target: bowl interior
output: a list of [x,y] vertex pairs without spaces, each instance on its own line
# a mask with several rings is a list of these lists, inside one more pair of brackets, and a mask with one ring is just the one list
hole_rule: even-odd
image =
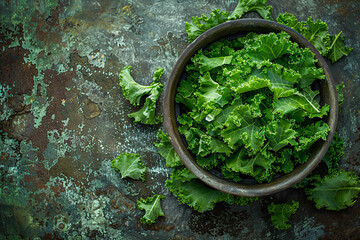
[[[254,197],[271,194],[288,188],[305,178],[318,164],[324,156],[328,149],[334,134],[337,122],[338,108],[337,96],[333,78],[326,62],[316,48],[301,35],[292,29],[272,21],[257,19],[240,19],[221,24],[207,31],[200,36],[185,49],[175,64],[168,80],[165,91],[164,104],[164,127],[176,152],[185,166],[204,183],[216,189],[233,195]],[[175,101],[175,97],[179,83],[185,76],[185,69],[191,58],[199,49],[205,48],[214,42],[222,38],[234,38],[252,32],[261,34],[273,32],[278,33],[285,30],[291,37],[291,40],[299,44],[300,47],[308,47],[314,54],[316,59],[318,60],[317,65],[323,69],[326,79],[319,81],[319,87],[322,101],[330,106],[330,110],[328,116],[323,120],[331,127],[326,141],[318,141],[312,148],[312,155],[305,164],[297,166],[291,173],[275,178],[270,183],[250,183],[246,182],[237,183],[226,180],[200,167],[197,163],[192,154],[186,147],[186,142],[179,133],[176,120],[179,113],[178,105]]]

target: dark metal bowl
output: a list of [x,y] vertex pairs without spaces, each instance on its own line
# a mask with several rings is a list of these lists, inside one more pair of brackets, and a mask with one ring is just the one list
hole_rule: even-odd
[[[200,36],[185,49],[175,64],[169,77],[165,91],[163,116],[165,129],[169,136],[171,143],[184,165],[198,178],[206,184],[216,189],[233,195],[253,197],[258,196],[262,196],[275,193],[290,187],[305,178],[320,162],[329,148],[332,139],[336,128],[338,112],[338,103],[336,90],[333,78],[327,63],[315,47],[300,34],[292,29],[281,24],[271,21],[259,19],[241,19],[227,22],[219,25],[207,31]],[[274,178],[270,183],[237,183],[228,181],[220,178],[199,166],[193,157],[191,152],[186,148],[186,143],[179,133],[176,120],[177,116],[175,111],[176,109],[175,96],[177,92],[177,88],[185,71],[185,67],[189,62],[191,57],[200,49],[205,48],[214,42],[222,38],[227,38],[238,35],[244,35],[250,32],[263,33],[268,33],[273,32],[277,33],[285,30],[291,36],[291,40],[299,44],[300,47],[307,47],[315,54],[315,58],[318,59],[318,67],[321,67],[324,71],[327,80],[320,80],[320,93],[322,101],[330,106],[330,111],[328,115],[324,120],[331,127],[326,141],[318,141],[312,149],[312,154],[306,163],[298,166],[291,173]]]

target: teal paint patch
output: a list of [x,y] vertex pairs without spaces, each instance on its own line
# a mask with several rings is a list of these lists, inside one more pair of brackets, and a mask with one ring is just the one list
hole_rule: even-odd
[[15,38],[11,43],[9,46],[9,48],[20,46],[20,43],[18,37],[15,37]]
[[59,158],[61,158],[65,157],[66,152],[70,151],[72,147],[68,145],[67,142],[71,137],[71,135],[70,137],[71,131],[65,128],[60,134],[57,129],[50,131],[48,131],[48,138],[49,142],[46,149],[43,153],[44,160],[43,161],[44,167],[48,170],[49,170],[54,166],[57,164]]
[[49,106],[51,102],[50,100],[49,102],[47,97],[39,96],[33,96],[25,95],[24,98],[24,104],[26,105],[30,105],[31,103],[31,109],[30,107],[31,112],[34,117],[34,127],[37,128],[41,125],[42,121],[42,118],[46,116],[46,111],[48,106]]
[[[9,138],[7,133],[2,133],[0,130],[0,155],[7,161],[0,161],[0,176],[3,176],[2,181],[0,181],[0,204],[8,205],[13,206],[27,206],[28,204],[30,194],[27,190],[23,185],[24,181],[24,177],[28,175],[33,175],[34,173],[29,170],[30,167],[35,165],[38,161],[37,154],[38,149],[33,147],[31,141],[24,140],[19,143],[17,140]],[[32,183],[26,183],[27,185]]]
[[8,106],[7,102],[9,97],[12,97],[12,94],[9,94],[10,87],[6,85],[0,84],[0,121],[8,120],[10,116],[14,113],[12,109]]

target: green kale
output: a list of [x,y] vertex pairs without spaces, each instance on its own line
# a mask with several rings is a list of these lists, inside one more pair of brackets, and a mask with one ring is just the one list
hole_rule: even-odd
[[113,160],[112,161],[112,168],[121,173],[121,177],[124,178],[129,177],[137,180],[142,179],[140,180],[145,181],[145,177],[146,167],[141,161],[141,158],[139,154],[129,153],[121,153],[120,155]]
[[164,216],[160,203],[160,200],[164,199],[164,195],[157,195],[157,194],[151,197],[148,197],[144,199],[137,200],[137,205],[140,210],[145,210],[146,212],[144,216],[139,220],[143,223],[151,224],[156,222],[154,221],[160,216]]
[[122,87],[125,98],[130,101],[131,105],[140,105],[140,101],[143,96],[148,95],[145,101],[144,106],[138,111],[127,115],[134,118],[134,123],[139,122],[143,124],[157,124],[161,122],[161,116],[157,116],[155,112],[156,106],[156,102],[160,95],[163,88],[163,86],[160,82],[160,78],[163,72],[163,68],[159,68],[154,72],[153,81],[150,86],[144,86],[139,84],[135,82],[130,73],[131,69],[131,66],[125,66],[122,70],[120,74],[120,86]]
[[338,99],[338,103],[340,107],[344,101],[343,88],[344,90],[345,86],[343,82],[340,82],[342,83],[336,85]]
[[268,20],[272,20],[271,14],[272,12],[272,6],[266,6],[267,2],[267,0],[240,0],[237,6],[233,12],[229,17],[229,19],[233,20],[234,19],[238,19],[242,17],[246,12],[252,12],[254,11],[259,13],[261,17]]
[[271,220],[276,229],[283,230],[290,228],[291,226],[288,222],[290,217],[296,212],[299,206],[299,202],[293,201],[291,202],[293,203],[276,204],[272,203],[272,204],[268,206],[268,211],[271,216]]
[[194,175],[190,174],[187,169],[174,169],[170,179],[166,179],[166,187],[177,197],[179,202],[183,204],[186,204],[198,211],[201,212],[212,210],[217,202],[225,201],[228,197],[228,194],[218,191],[207,186],[200,181],[201,180],[194,179]]
[[[316,141],[326,139],[330,127],[320,119],[328,114],[329,105],[320,105],[319,90],[313,90],[312,83],[317,79],[325,79],[324,73],[316,67],[314,57],[310,50],[301,48],[295,43],[291,42],[290,37],[286,32],[276,34],[259,34],[251,33],[244,37],[230,41],[224,40],[214,43],[207,49],[201,50],[195,54],[187,68],[188,75],[185,80],[181,81],[176,99],[181,105],[182,112],[178,118],[179,126],[179,131],[185,138],[188,144],[188,148],[195,155],[199,165],[207,169],[216,168],[221,169],[225,178],[234,178],[239,181],[244,175],[252,177],[259,182],[270,181],[276,173],[290,173],[297,164],[304,164],[310,156],[306,153]],[[240,42],[242,44],[240,50],[232,48]]]
[[347,172],[343,170],[340,170],[326,176],[319,181],[312,183],[314,187],[306,190],[309,199],[314,201],[318,209],[325,207],[326,209],[331,210],[339,210],[344,209],[354,204],[358,195],[360,191],[360,182],[359,177],[352,172]]
[[227,202],[231,204],[248,205],[257,200],[257,198],[237,197],[231,195],[211,188],[207,186],[199,180],[187,169],[183,167],[174,169],[170,178],[166,180],[166,186],[178,199],[181,204],[186,204],[199,212],[203,212],[208,211],[213,209],[216,203],[221,202]]
[[330,147],[325,156],[322,160],[325,162],[328,168],[328,172],[330,173],[334,173],[337,169],[338,171],[339,164],[342,159],[344,155],[344,143],[341,137],[338,136],[336,132],[331,143]]
[[272,12],[272,6],[266,6],[268,0],[240,0],[238,4],[233,13],[229,17],[229,12],[222,12],[218,9],[216,9],[211,12],[209,17],[205,16],[204,14],[200,17],[196,16],[191,18],[191,22],[185,22],[185,27],[188,34],[188,38],[189,42],[193,41],[199,36],[203,33],[211,28],[216,26],[227,21],[241,18],[246,12],[258,12],[262,18],[269,19],[267,20],[272,20],[271,14]]
[[157,137],[159,141],[158,143],[154,143],[154,144],[158,149],[159,154],[166,159],[166,166],[169,167],[173,167],[178,166],[183,164],[173,148],[170,141],[167,133],[164,133],[160,128],[157,134]]
[[333,63],[337,61],[344,56],[346,56],[350,53],[353,48],[345,47],[344,41],[344,37],[340,36],[342,32],[335,36],[334,35],[330,36],[330,39],[331,45],[330,45],[328,53],[326,57],[328,57],[332,62]]
[[328,32],[328,27],[326,23],[320,20],[313,21],[310,16],[307,21],[298,22],[295,16],[289,13],[280,14],[277,18],[277,22],[278,22],[292,28],[304,36],[307,40],[313,44],[322,55],[330,59],[333,63],[337,61],[344,56],[348,55],[353,48],[345,47],[344,38],[340,36],[342,32],[336,35],[330,35]]

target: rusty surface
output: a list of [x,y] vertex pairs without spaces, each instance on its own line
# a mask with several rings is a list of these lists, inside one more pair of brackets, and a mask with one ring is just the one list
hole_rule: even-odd
[[[360,231],[360,202],[356,202],[353,207],[340,211],[319,210],[307,199],[303,190],[290,189],[261,199],[249,206],[240,206],[223,203],[217,205],[211,212],[199,213],[180,203],[165,187],[165,181],[170,175],[171,169],[165,167],[165,161],[157,153],[153,143],[156,139],[156,132],[162,125],[148,126],[134,124],[127,114],[140,109],[129,104],[118,84],[120,69],[131,64],[133,77],[141,84],[147,85],[152,82],[152,73],[158,66],[165,69],[162,83],[166,84],[166,80],[175,61],[187,45],[184,22],[201,13],[207,14],[213,9],[218,8],[232,12],[238,1],[161,1],[157,0],[111,1],[3,1],[0,11],[1,21],[0,36],[0,83],[10,87],[5,103],[12,111],[7,119],[0,123],[1,148],[0,165],[0,239],[172,239],[176,240],[219,239],[358,239]],[[330,66],[336,82],[344,82],[346,87],[343,91],[345,100],[339,115],[338,133],[345,141],[345,155],[340,165],[344,169],[360,174],[360,77],[359,73],[360,55],[360,2],[356,0],[323,0],[269,1],[273,8],[273,16],[286,12],[294,13],[301,21],[311,16],[327,22],[331,35],[342,31],[346,38],[346,44],[354,48],[349,56]],[[148,169],[145,182],[122,178],[111,167],[111,160],[122,152],[135,152],[141,155]],[[300,208],[290,221],[291,228],[284,231],[276,230],[271,223],[267,208],[271,202],[281,203],[295,200],[300,202]],[[145,213],[136,207],[136,201],[154,194],[165,194],[162,205],[165,217],[159,218],[155,224],[149,226],[141,223],[140,218]],[[157,106],[160,113],[163,106]]]

